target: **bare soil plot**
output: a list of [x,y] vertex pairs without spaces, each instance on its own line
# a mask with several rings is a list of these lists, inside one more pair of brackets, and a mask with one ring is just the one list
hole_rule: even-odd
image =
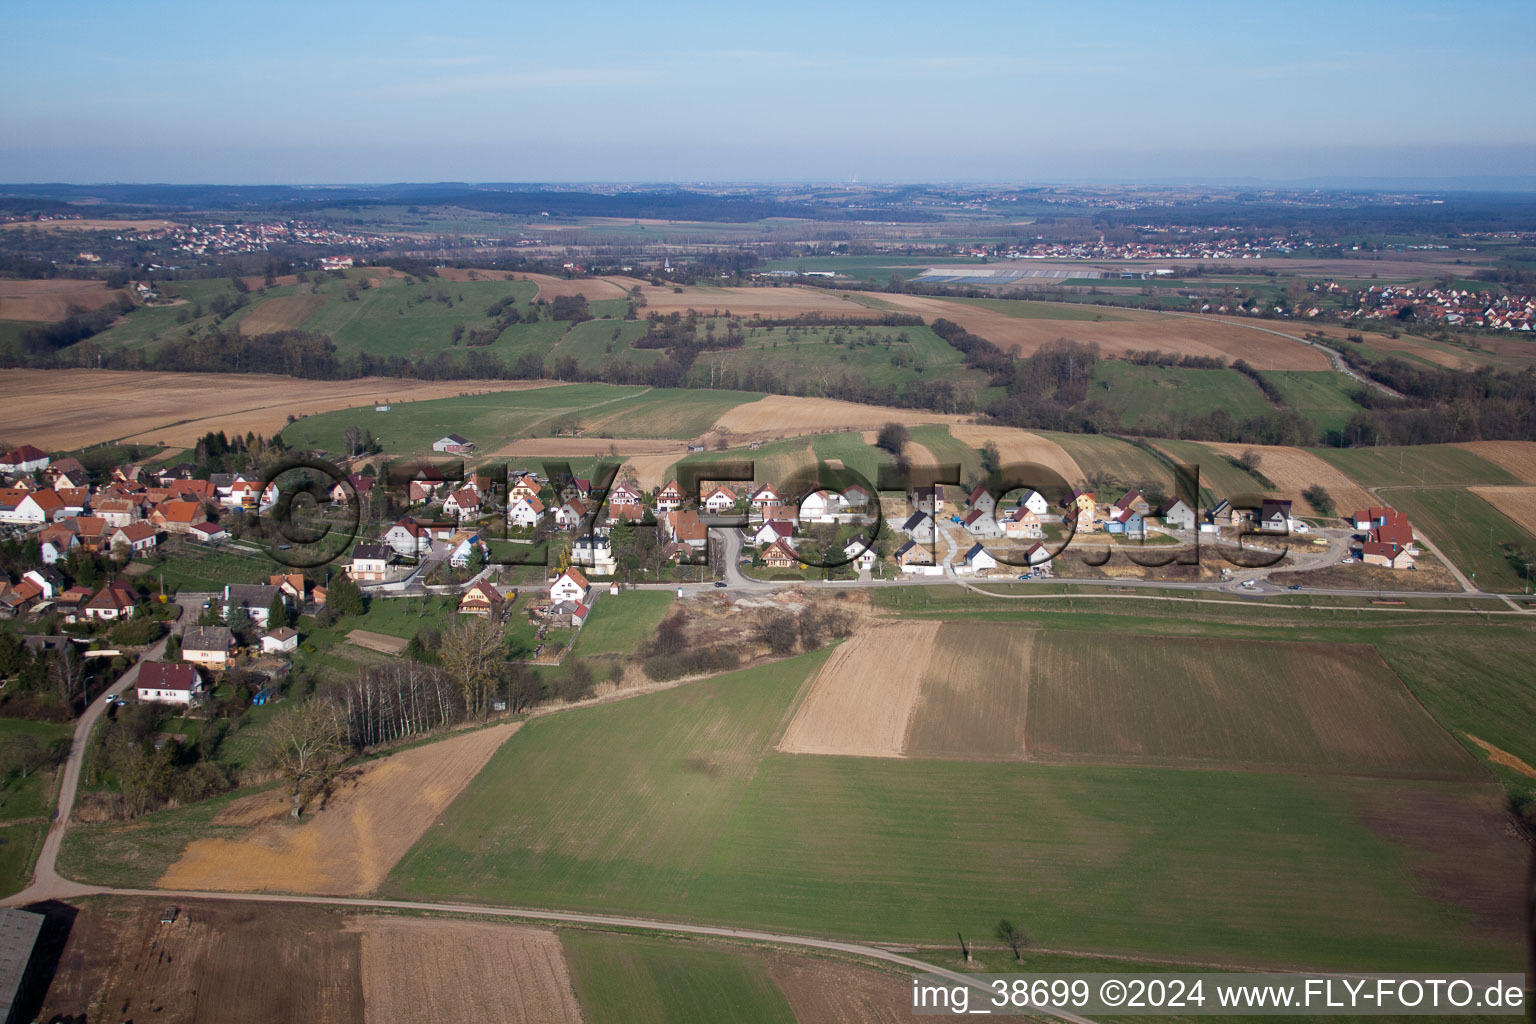
[[1138,763],[1194,767],[1303,770],[1366,776],[1477,780],[1483,769],[1422,708],[1372,647],[1360,645],[1288,643],[1117,635],[1111,644],[1090,633],[1050,632],[1036,642],[1029,671],[1028,759],[1065,763]]
[[869,626],[838,647],[822,667],[777,748],[785,753],[841,754],[874,757],[901,757],[923,676],[941,624],[937,622],[910,620]]
[[1467,489],[1490,504],[1501,513],[1530,533],[1536,534],[1536,486],[1475,486]]
[[912,1017],[910,982],[908,978],[848,964],[811,958],[777,955],[768,957],[767,968],[770,976],[787,1000],[797,1020],[803,1024],[906,1024]]
[[80,903],[56,972],[48,987],[37,1020],[218,1022],[222,1024],[267,1024],[274,1021],[303,1021],[321,1024],[362,1024],[364,1017],[360,935],[343,930],[343,914],[326,908],[214,901],[186,901],[172,923],[161,923],[165,900],[97,899]]
[[193,841],[156,883],[158,887],[250,892],[270,890],[338,895],[361,895],[371,892],[521,723],[505,723],[409,749],[369,763],[321,808],[294,825],[286,817],[286,794],[279,789],[253,795],[231,803],[215,821],[233,824],[255,823],[250,835],[240,840],[204,839]]
[[1030,463],[1042,465],[1058,473],[1070,484],[1079,484],[1087,478],[1075,459],[1058,444],[1044,437],[1015,428],[971,425],[952,425],[951,435],[970,447],[981,449],[990,441],[997,445],[1004,466],[1014,463]]
[[627,295],[624,288],[608,279],[596,278],[568,279],[533,273],[523,273],[515,276],[538,284],[537,298],[548,300],[564,296],[582,295],[589,301],[609,299],[625,299]]
[[863,319],[883,316],[885,312],[872,309],[843,298],[837,293],[821,289],[791,286],[769,287],[720,287],[686,286],[676,290],[671,285],[655,286],[630,278],[606,278],[623,293],[638,284],[646,301],[640,314],[697,311],[701,313],[726,312],[740,316],[782,317],[818,313],[829,316]]
[[1260,454],[1261,460],[1258,470],[1276,485],[1278,492],[1294,501],[1297,510],[1305,514],[1319,514],[1302,496],[1303,491],[1314,485],[1321,485],[1329,494],[1339,515],[1347,515],[1354,510],[1379,503],[1370,494],[1340,471],[1316,456],[1301,449],[1287,447],[1247,445],[1207,442],[1206,446],[1221,454],[1239,457],[1250,448]]
[[1356,564],[1348,565],[1332,564],[1316,569],[1275,572],[1270,574],[1269,580],[1278,585],[1298,584],[1302,586],[1332,589],[1353,589],[1363,591],[1398,590],[1432,592],[1461,592],[1463,588],[1446,566],[1430,552],[1422,551],[1413,570],[1400,570],[1376,565]]
[[1536,768],[1520,758],[1474,735],[1467,734],[1469,739],[1488,754],[1489,760],[1531,778],[1536,779]]
[[1028,355],[1057,338],[1096,343],[1105,356],[1122,356],[1131,351],[1152,349],[1232,360],[1241,358],[1260,369],[1293,370],[1326,370],[1332,367],[1326,354],[1302,343],[1223,319],[1172,316],[1146,311],[1113,309],[1113,321],[1028,319],[1019,318],[985,308],[923,296],[882,294],[881,298],[905,311],[923,316],[927,320],[946,318],[1005,349]]
[[388,655],[397,655],[404,651],[409,641],[405,639],[366,630],[356,629],[349,632],[347,638],[349,643]]
[[119,290],[109,290],[103,281],[56,279],[42,280],[20,280],[0,279],[0,320],[39,321],[59,321],[69,316],[73,308],[93,310],[117,301],[119,296],[127,294]]
[[283,429],[290,417],[386,401],[399,402],[550,385],[555,382],[448,381],[434,382],[389,378],[365,378],[343,381],[302,380],[278,375],[170,373],[127,371],[0,369],[0,390],[8,399],[0,408],[0,437],[53,450],[67,450],[109,440],[123,439],[190,447],[209,430],[272,435]]
[[1524,441],[1482,441],[1462,443],[1456,445],[1500,467],[1525,483],[1536,485],[1536,442]]
[[280,331],[297,329],[328,301],[325,295],[296,295],[274,297],[263,300],[240,320],[239,329],[241,333],[250,336]]
[[361,977],[365,1015],[369,1024],[416,1024],[423,1021],[463,1021],[478,1024],[578,1024],[582,1020],[561,942],[553,931],[506,924],[427,918],[368,916],[349,919],[347,930],[361,937]]
[[1027,755],[1026,725],[1033,651],[1039,630],[1009,627],[1000,630],[995,623],[944,623],[922,678],[921,694],[914,716],[905,752],[912,757],[1021,759]]
[[893,421],[908,424],[956,424],[965,422],[961,417],[914,410],[865,405],[829,399],[770,395],[758,400],[742,404],[728,411],[715,422],[715,430],[730,433],[733,444],[818,433],[875,429]]

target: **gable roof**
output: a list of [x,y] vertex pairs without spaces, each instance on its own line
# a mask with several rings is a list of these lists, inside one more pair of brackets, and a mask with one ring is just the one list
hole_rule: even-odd
[[141,664],[136,687],[146,688],[190,691],[198,687],[200,680],[194,667],[188,664],[161,662],[146,662]]
[[183,651],[227,651],[233,644],[233,635],[231,630],[224,626],[196,626],[188,629],[183,636],[181,644]]

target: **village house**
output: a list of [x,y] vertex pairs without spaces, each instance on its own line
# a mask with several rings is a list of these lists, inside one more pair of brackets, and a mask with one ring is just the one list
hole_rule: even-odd
[[932,553],[929,548],[914,541],[909,540],[898,548],[894,554],[894,559],[897,565],[905,572],[926,572],[931,569],[937,569]]
[[352,559],[347,568],[348,576],[359,583],[368,582],[379,582],[387,579],[387,569],[390,558],[390,548],[382,544],[360,544],[354,550]]
[[943,485],[935,485],[913,486],[909,492],[909,499],[914,510],[932,515],[937,515],[944,501]]
[[537,480],[530,474],[524,473],[515,477],[509,488],[508,495],[509,502],[516,499],[538,499],[541,489]]
[[235,648],[235,640],[231,630],[224,626],[194,626],[187,629],[181,640],[182,660],[221,669],[226,666]]
[[201,696],[203,688],[200,677],[194,665],[162,662],[146,662],[141,665],[136,684],[136,695],[140,701],[178,705],[188,707]]
[[590,569],[595,575],[612,575],[617,569],[617,563],[613,553],[612,543],[609,537],[598,533],[591,533],[575,538],[572,549],[572,563]]
[[723,515],[735,507],[737,500],[736,494],[729,488],[722,485],[716,487],[704,498],[703,505],[708,512],[718,515]]
[[1151,513],[1151,507],[1149,503],[1139,490],[1131,489],[1124,494],[1119,500],[1115,502],[1114,507],[1123,510],[1133,510],[1144,517]]
[[433,452],[459,454],[471,454],[475,448],[474,443],[458,434],[454,433],[441,438],[432,444]]
[[188,531],[188,535],[200,543],[217,543],[228,539],[229,535],[226,529],[217,523],[209,522],[194,523]]
[[795,525],[793,521],[781,519],[773,519],[763,522],[752,536],[752,546],[760,546],[772,543],[777,540],[790,538],[794,536]]
[[771,484],[765,484],[753,493],[750,500],[754,511],[766,518],[773,516],[784,503],[782,496]]
[[[257,627],[266,628],[269,624],[269,613],[273,598],[284,593],[279,588],[271,585],[251,584],[229,584],[224,587],[222,602],[222,613],[227,621],[238,610],[243,608]],[[288,603],[285,596],[284,605]]]
[[109,532],[106,522],[98,517],[88,515],[65,520],[63,525],[76,535],[82,548],[89,552],[100,552],[106,545]]
[[865,572],[872,570],[877,560],[876,550],[861,538],[856,538],[843,547],[843,554],[858,571]]
[[974,573],[990,570],[997,567],[997,560],[981,544],[976,543],[963,556],[964,565],[969,572]]
[[932,544],[936,538],[937,534],[936,525],[932,517],[925,512],[916,511],[900,527],[901,531],[906,534],[909,540],[922,544]]
[[579,604],[585,603],[590,586],[589,582],[579,569],[571,567],[552,580],[549,586],[549,599],[552,604],[567,602]]
[[33,473],[48,467],[51,457],[45,452],[29,444],[24,444],[0,456],[0,473]]
[[79,621],[83,618],[82,610],[92,597],[92,592],[89,588],[81,586],[74,586],[67,589],[55,599],[54,606],[62,615],[65,622],[73,623]]
[[286,598],[291,605],[298,607],[303,605],[306,597],[307,581],[302,573],[280,573],[269,575],[269,585],[276,587],[284,593]]
[[261,653],[266,654],[285,654],[294,652],[298,645],[299,634],[294,629],[286,626],[263,634],[260,641]]
[[415,558],[428,552],[431,548],[432,540],[430,532],[412,517],[404,517],[391,526],[383,536],[383,542],[393,549],[401,557]]
[[473,488],[463,487],[453,492],[444,500],[442,508],[445,515],[453,516],[461,520],[477,517],[481,511],[481,497]]
[[1024,504],[1020,504],[1007,512],[1004,516],[1001,525],[1003,535],[1012,539],[1040,539],[1044,536],[1041,516]]
[[1146,533],[1145,520],[1142,513],[1133,508],[1113,506],[1104,522],[1105,531],[1110,534],[1145,539]]
[[658,512],[664,512],[673,511],[681,508],[684,499],[684,495],[677,481],[673,480],[668,482],[664,487],[659,490],[656,497],[655,506]]
[[114,580],[103,587],[85,604],[82,610],[87,619],[102,621],[117,621],[134,617],[138,601],[138,594],[132,586],[121,580]]
[[[994,538],[1002,535],[1003,531],[992,514],[990,507],[972,507],[962,520],[962,525],[970,536],[978,538]],[[990,496],[986,505],[990,506]]]
[[1362,562],[1397,569],[1411,568],[1415,565],[1418,552],[1415,544],[1413,529],[1406,515],[1393,508],[1383,507],[1355,513],[1356,522],[1369,521],[1375,525],[1370,526],[1360,549]]
[[208,517],[202,501],[169,500],[156,505],[149,515],[148,520],[160,530],[170,533],[188,534],[195,524],[207,521]]
[[996,500],[988,488],[984,485],[978,485],[970,494],[967,499],[967,504],[970,509],[983,511],[987,516],[994,516],[996,507]]
[[545,509],[543,504],[538,497],[517,497],[508,505],[508,521],[512,526],[527,529],[535,527],[542,521]]
[[353,473],[347,475],[345,483],[339,482],[332,487],[331,499],[334,504],[343,505],[356,498],[360,505],[367,505],[376,482],[374,478]]
[[1053,576],[1053,557],[1050,551],[1041,543],[1037,542],[1026,549],[1025,557],[1033,573],[1038,576]]
[[22,579],[36,585],[40,590],[40,595],[43,600],[52,601],[65,590],[65,579],[57,570],[50,567],[44,567],[30,570],[23,574]]
[[628,505],[637,506],[642,506],[642,494],[632,486],[626,483],[619,483],[612,488],[608,500],[611,506],[624,506]]
[[604,521],[605,526],[611,526],[621,522],[627,522],[633,524],[642,523],[647,519],[648,511],[643,505],[633,504],[615,506],[611,505],[607,507],[607,515]]
[[1158,516],[1167,528],[1185,531],[1193,531],[1196,526],[1196,515],[1193,509],[1181,499],[1173,499],[1159,510]]
[[116,529],[109,537],[109,548],[115,552],[121,548],[126,550],[131,556],[154,550],[157,544],[158,532],[152,524],[145,522],[138,522]]
[[555,508],[551,514],[558,529],[569,530],[578,528],[588,515],[588,507],[578,498],[573,497]]
[[805,495],[799,504],[798,518],[803,522],[832,523],[842,508],[840,495],[826,489],[818,489]]
[[61,506],[51,517],[56,520],[66,517],[74,517],[85,514],[89,511],[90,503],[90,497],[88,488],[60,488],[54,487],[52,492],[58,496]]
[[506,599],[490,580],[480,580],[468,588],[462,596],[457,610],[459,614],[474,615],[485,617],[498,622],[504,617],[507,605]]
[[1284,499],[1271,499],[1267,498],[1262,501],[1256,525],[1260,531],[1272,533],[1289,533],[1291,526],[1291,501]]
[[667,534],[673,542],[686,545],[690,548],[696,550],[707,547],[708,541],[707,527],[693,510],[685,509],[667,513],[665,519]]
[[45,528],[39,539],[40,546],[39,555],[44,565],[53,565],[68,558],[71,551],[79,546],[79,540],[73,532],[63,527]]
[[0,523],[25,526],[39,526],[52,522],[63,515],[64,505],[57,493],[50,489],[28,490],[17,488],[0,488]]
[[124,527],[143,518],[143,505],[136,499],[128,497],[112,497],[110,498],[98,498],[91,503],[91,513],[101,518],[114,528]]
[[790,569],[798,567],[800,563],[798,555],[784,540],[780,539],[772,542],[762,553],[762,561],[765,567],[773,569]]
[[464,531],[456,535],[448,541],[450,552],[448,560],[452,567],[461,569],[470,567],[480,555],[488,553],[488,548],[481,539],[478,532]]

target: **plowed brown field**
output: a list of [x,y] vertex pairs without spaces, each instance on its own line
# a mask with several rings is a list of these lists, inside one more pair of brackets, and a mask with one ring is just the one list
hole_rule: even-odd
[[261,374],[160,373],[127,371],[0,369],[0,394],[7,396],[0,408],[0,437],[12,444],[30,443],[45,449],[66,450],[117,439],[191,447],[208,431],[273,435],[282,429],[290,417],[368,404],[378,400],[400,402],[552,385],[556,382],[470,381],[431,382],[391,378],[322,381]]
[[1530,533],[1536,534],[1536,486],[1476,486],[1468,489],[1473,493],[1490,504],[1501,513]]
[[1261,454],[1259,472],[1273,482],[1279,493],[1295,501],[1297,510],[1307,514],[1317,514],[1302,496],[1302,492],[1313,485],[1321,485],[1329,494],[1338,513],[1345,515],[1356,509],[1365,508],[1378,503],[1370,494],[1340,471],[1314,455],[1301,449],[1285,447],[1246,445],[1209,442],[1206,446],[1220,453],[1237,457],[1249,449]]
[[568,279],[532,273],[516,274],[519,279],[532,281],[538,285],[537,298],[548,300],[563,296],[582,295],[590,301],[609,299],[623,299],[627,296],[624,288],[607,279],[593,278]]
[[44,280],[18,280],[0,279],[0,320],[39,321],[55,321],[65,319],[74,307],[86,310],[93,310],[116,301],[124,292],[106,289],[105,282],[55,278]]
[[1536,485],[1536,442],[1526,441],[1483,441],[1463,443],[1456,445],[1499,466],[1525,483]]
[[253,825],[252,833],[240,840],[202,839],[193,841],[156,883],[158,887],[249,892],[269,890],[334,895],[363,895],[373,891],[397,862],[521,723],[506,723],[412,748],[366,764],[355,780],[296,825],[288,820],[286,792],[274,789],[235,801],[221,812],[215,823]]
[[789,753],[840,754],[876,757],[902,757],[907,733],[925,669],[940,627],[938,622],[911,620],[870,626],[839,646],[821,669],[780,742],[779,750]]
[[348,920],[349,929],[361,934],[361,970],[365,1019],[371,1024],[410,1024],[454,1021],[494,1024],[578,1024],[582,1020],[560,940],[552,931],[511,925],[455,920],[368,916]]
[[769,975],[788,1001],[797,1020],[803,1024],[905,1024],[912,1018],[910,979],[846,964],[803,957],[771,957],[768,964]]

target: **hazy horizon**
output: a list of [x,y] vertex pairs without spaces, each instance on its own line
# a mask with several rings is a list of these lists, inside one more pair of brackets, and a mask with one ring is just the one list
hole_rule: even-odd
[[1453,12],[1429,3],[1295,4],[1278,11],[1119,3],[1039,9],[999,3],[972,3],[964,18],[940,18],[918,4],[781,5],[752,11],[680,4],[666,11],[590,3],[544,11],[475,3],[446,12],[383,1],[361,13],[282,1],[263,9],[258,22],[239,10],[161,2],[136,6],[129,17],[102,3],[12,11],[14,53],[0,77],[13,101],[0,114],[0,180],[15,182],[230,184],[462,182],[1174,182],[1530,177],[1536,165],[1536,132],[1522,104],[1536,89],[1536,65],[1527,54],[1536,5],[1489,1]]

